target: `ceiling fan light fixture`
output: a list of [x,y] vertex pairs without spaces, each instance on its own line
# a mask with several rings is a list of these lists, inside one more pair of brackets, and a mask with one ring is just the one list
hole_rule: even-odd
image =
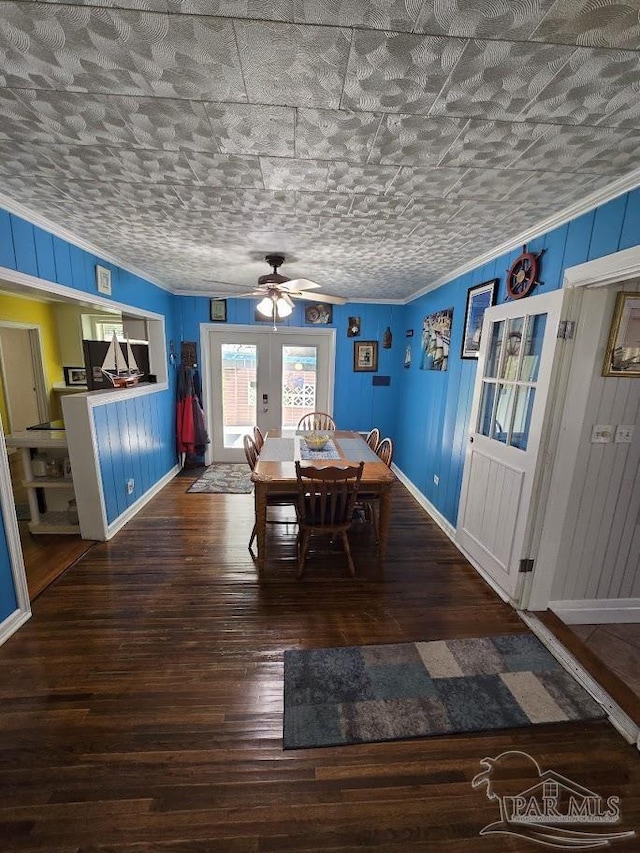
[[288,301],[284,297],[280,296],[276,301],[276,305],[277,315],[279,319],[283,319],[291,315],[293,310],[291,305],[289,304],[290,300]]
[[274,305],[273,301],[270,296],[266,295],[258,304],[257,307],[257,311],[263,316],[269,319],[273,317],[273,309]]

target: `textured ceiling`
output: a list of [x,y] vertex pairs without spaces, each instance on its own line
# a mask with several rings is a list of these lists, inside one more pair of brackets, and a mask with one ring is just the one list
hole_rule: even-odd
[[276,250],[291,258],[281,272],[316,280],[324,292],[355,298],[404,299],[478,256],[640,167],[640,0],[309,0],[106,0],[77,4],[0,1],[0,193],[176,291],[236,294],[269,270],[258,258]]

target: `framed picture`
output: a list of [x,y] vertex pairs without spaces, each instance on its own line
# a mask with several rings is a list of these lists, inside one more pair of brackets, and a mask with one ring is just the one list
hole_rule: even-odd
[[348,318],[348,322],[347,337],[356,337],[360,335],[361,324],[361,320],[359,316],[351,316]]
[[65,385],[70,386],[87,386],[87,376],[85,367],[67,367],[66,365],[63,369],[64,373]]
[[640,377],[640,293],[622,292],[617,295],[613,318],[602,371],[602,376]]
[[305,307],[305,323],[314,325],[329,324],[332,322],[332,305],[323,303],[314,303]]
[[462,359],[477,359],[479,354],[480,341],[484,314],[487,308],[494,304],[498,280],[497,278],[470,288],[467,293],[465,316],[461,354]]
[[111,270],[100,265],[95,265],[96,281],[96,285],[98,292],[107,295],[111,295],[112,291],[111,282]]
[[423,324],[421,348],[422,346],[420,369],[425,370],[446,371],[448,367],[448,359],[450,346],[453,308],[449,308],[424,317]]
[[373,372],[378,370],[378,341],[359,341],[354,343],[354,364],[353,369],[357,372],[369,371]]
[[407,344],[405,348],[404,365],[405,368],[410,368],[411,364],[411,344]]
[[213,322],[227,322],[227,303],[226,299],[210,299],[210,320]]

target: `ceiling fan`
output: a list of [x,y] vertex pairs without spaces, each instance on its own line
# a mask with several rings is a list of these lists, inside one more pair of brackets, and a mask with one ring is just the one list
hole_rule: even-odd
[[[284,256],[279,254],[270,254],[265,256],[265,260],[272,268],[272,272],[259,277],[256,289],[237,296],[261,296],[262,298],[257,307],[258,312],[266,318],[273,319],[274,325],[278,319],[284,319],[292,313],[294,303],[293,298],[342,305],[347,301],[343,297],[317,293],[318,284],[306,278],[291,279],[279,273],[278,269],[285,261]],[[223,295],[215,298],[225,298]]]

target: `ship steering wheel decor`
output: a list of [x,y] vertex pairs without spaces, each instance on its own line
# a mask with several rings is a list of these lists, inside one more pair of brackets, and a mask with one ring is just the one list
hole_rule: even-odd
[[540,270],[540,259],[545,249],[536,254],[528,251],[524,244],[522,252],[515,260],[508,271],[506,280],[506,284],[508,295],[513,299],[519,299],[527,296],[535,285],[540,284],[538,277]]

